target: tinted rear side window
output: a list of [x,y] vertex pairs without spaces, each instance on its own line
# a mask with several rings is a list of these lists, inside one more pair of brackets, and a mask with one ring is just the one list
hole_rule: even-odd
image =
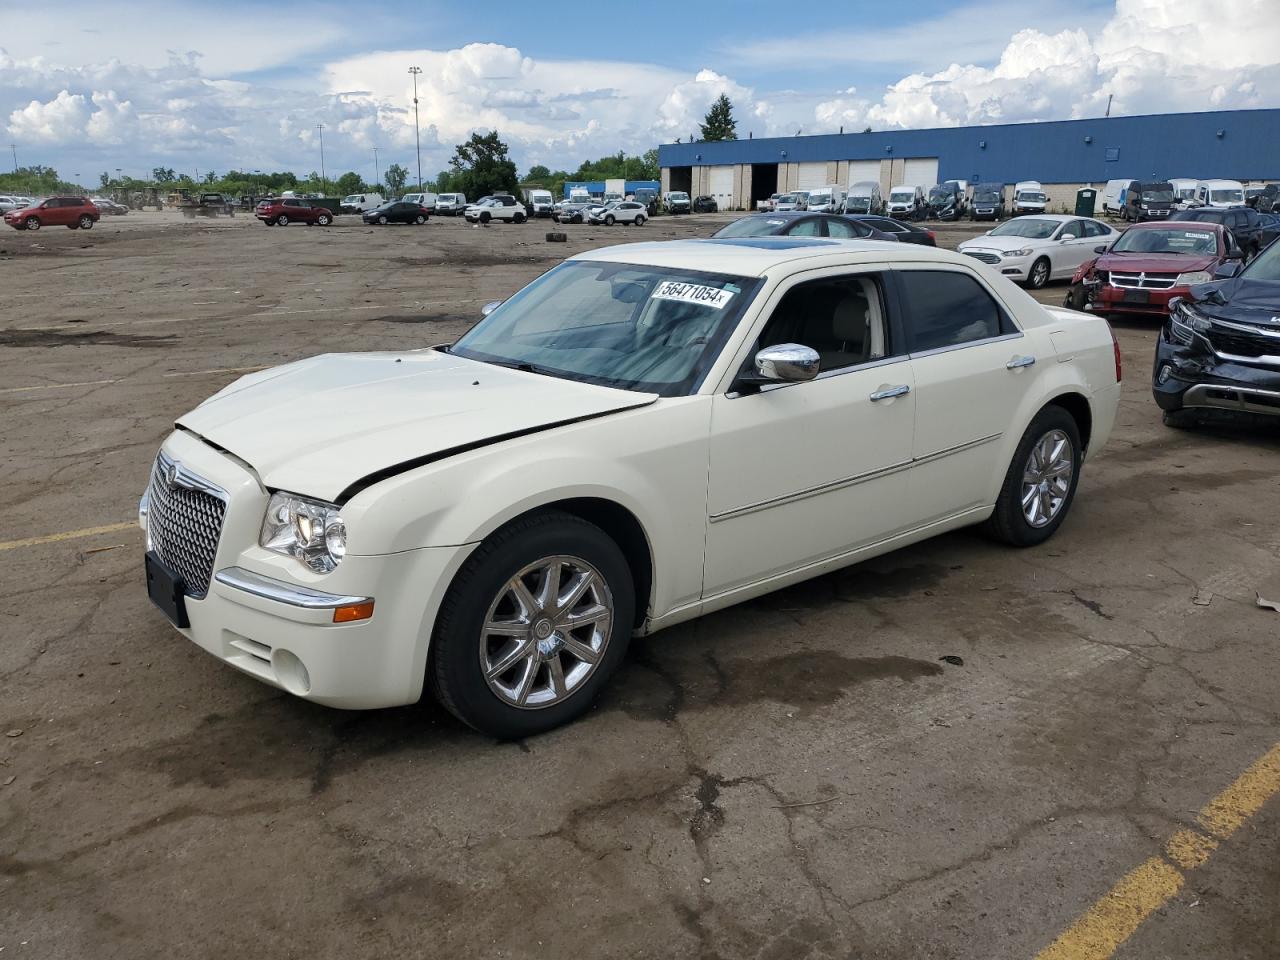
[[953,346],[998,336],[1013,331],[1013,327],[993,298],[977,280],[964,273],[944,271],[904,271],[898,274],[903,303],[909,352],[916,353]]

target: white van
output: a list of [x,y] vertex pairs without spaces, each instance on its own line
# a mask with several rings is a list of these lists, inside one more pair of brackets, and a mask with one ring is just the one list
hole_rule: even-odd
[[1168,181],[1173,189],[1175,209],[1186,209],[1196,204],[1196,192],[1199,181],[1195,178],[1170,178]]
[[1026,214],[1043,214],[1047,206],[1047,198],[1042,185],[1039,181],[1021,181],[1014,185],[1013,212],[1015,216]]
[[806,208],[811,212],[839,213],[845,202],[845,189],[838,185],[830,185],[809,191]]
[[424,192],[420,193],[411,193],[405,194],[400,198],[404,202],[415,203],[424,208],[433,212],[435,211],[438,197],[437,194],[430,192]]
[[1222,208],[1243,205],[1245,201],[1244,188],[1240,181],[1216,179],[1198,182],[1196,189],[1195,203],[1199,206]]
[[553,212],[554,198],[549,190],[535,188],[522,190],[523,199],[526,205],[527,212],[530,217],[551,217]]
[[926,201],[924,190],[921,185],[902,185],[891,188],[887,204],[887,214],[891,217],[898,219],[911,219],[920,216],[924,208]]
[[1132,178],[1108,180],[1102,191],[1101,210],[1103,214],[1109,213],[1118,215],[1124,207],[1127,192],[1130,186],[1137,181]]
[[851,185],[843,209],[844,213],[879,215],[883,214],[884,206],[878,181],[861,181]]
[[436,196],[435,211],[438,215],[457,216],[463,214],[467,206],[467,199],[464,193],[441,193]]

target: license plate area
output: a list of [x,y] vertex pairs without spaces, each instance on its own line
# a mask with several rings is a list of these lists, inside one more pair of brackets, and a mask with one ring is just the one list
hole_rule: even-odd
[[1124,302],[1129,303],[1144,304],[1149,303],[1149,291],[1138,289],[1127,289],[1124,294]]
[[144,562],[148,595],[152,602],[179,628],[185,628],[190,626],[185,605],[186,591],[185,584],[181,577],[164,563],[153,550],[145,553]]

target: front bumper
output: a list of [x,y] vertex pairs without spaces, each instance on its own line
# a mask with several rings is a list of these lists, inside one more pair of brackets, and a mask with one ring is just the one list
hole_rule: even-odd
[[1176,297],[1185,297],[1189,291],[1188,286],[1175,287],[1164,290],[1145,290],[1115,287],[1108,283],[1100,283],[1095,290],[1092,309],[1100,313],[1124,313],[1154,316],[1167,316],[1169,312],[1169,302]]
[[1214,352],[1207,340],[1197,335],[1191,345],[1185,345],[1172,338],[1167,322],[1157,341],[1153,371],[1152,393],[1160,409],[1168,411],[1196,409],[1267,416],[1280,416],[1280,365],[1243,363],[1225,358]]
[[[315,574],[296,561],[261,549],[256,540],[269,495],[248,470],[189,434],[178,431],[166,440],[163,450],[184,467],[226,491],[228,504],[214,559],[214,575],[204,599],[184,599],[189,626],[176,629],[207,652],[252,677],[303,698],[341,709],[366,709],[414,703],[422,694],[430,638],[436,611],[450,582],[471,550],[471,545],[415,549],[387,555],[349,556],[329,575]],[[334,607],[362,599],[374,600],[373,617],[349,623],[334,623]]]

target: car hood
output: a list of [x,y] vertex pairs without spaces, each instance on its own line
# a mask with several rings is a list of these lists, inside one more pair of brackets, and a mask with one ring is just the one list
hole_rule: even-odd
[[1045,245],[1051,241],[1014,236],[999,236],[981,235],[958,245],[958,249],[962,251],[968,249],[984,249],[1002,252]]
[[1256,281],[1241,277],[1226,280],[1194,285],[1190,289],[1190,296],[1199,312],[1212,318],[1238,323],[1249,323],[1271,331],[1280,331],[1280,282],[1270,281]]
[[621,390],[504,368],[429,349],[416,351],[324,355],[244,376],[177,420],[177,424],[253,466],[265,486],[334,501],[363,487],[370,479],[502,439],[652,403],[657,395]]
[[1162,273],[1167,274],[1211,270],[1219,262],[1218,257],[1211,255],[1198,255],[1147,253],[1109,253],[1099,256],[1096,265],[1097,269],[1110,271]]

